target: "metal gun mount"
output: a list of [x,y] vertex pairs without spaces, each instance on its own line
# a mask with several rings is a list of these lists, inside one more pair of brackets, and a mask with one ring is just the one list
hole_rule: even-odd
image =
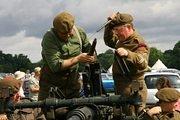
[[[68,113],[67,118],[69,120],[87,120],[86,118],[92,118],[88,120],[92,120],[100,120],[100,117],[104,116],[108,116],[111,115],[106,113],[108,112],[104,112],[109,110],[107,109],[113,106],[122,106],[125,104],[141,105],[141,101],[139,97],[140,96],[133,96],[130,98],[123,97],[119,95],[113,95],[111,96],[101,96],[82,98],[65,99],[49,98],[42,101],[33,102],[27,101],[29,102],[25,102],[14,104],[10,101],[7,102],[6,110],[5,110],[7,114],[12,113],[15,109],[32,108],[51,108],[53,107],[54,109],[62,107],[65,107],[74,108]],[[124,120],[125,120],[129,117],[127,116],[123,116]],[[133,119],[128,119],[130,120],[134,120],[134,116]],[[103,119],[106,120],[110,120],[108,119]],[[132,118],[133,117],[129,116],[130,117]]]
[[104,105],[113,106],[115,105],[120,106],[124,104],[128,104],[139,105],[141,104],[141,100],[140,100],[139,96],[133,96],[133,100],[132,97],[130,98],[123,97],[119,95],[113,95],[111,96],[107,96],[109,97],[103,96],[91,97],[67,99],[60,99],[52,98],[48,98],[42,101],[32,102],[28,102],[18,103],[14,105],[13,103],[9,102],[8,101],[7,108],[10,110],[25,108],[38,108],[49,107],[54,106],[55,108],[64,107],[78,106],[91,104],[100,105]]
[[97,39],[95,38],[93,41],[92,45],[88,54],[88,55],[93,56],[94,52],[95,52],[95,48],[97,43]]

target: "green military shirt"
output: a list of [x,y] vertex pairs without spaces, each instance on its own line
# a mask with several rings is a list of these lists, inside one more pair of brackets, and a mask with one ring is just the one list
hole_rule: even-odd
[[[74,30],[73,36],[71,36],[68,40],[68,42],[65,42],[63,41],[54,33],[53,28],[45,34],[41,46],[42,44],[42,53],[43,61],[45,65],[49,66],[50,70],[53,72],[58,72],[60,69],[61,64],[62,64],[64,59],[67,59],[78,55],[81,53],[81,49],[82,47],[82,52],[86,52],[89,50],[90,44],[88,40],[86,35],[82,29],[78,28],[79,33],[81,38],[81,42],[78,37],[78,36]],[[82,42],[82,46],[81,44]]]
[[[58,87],[64,94],[67,98],[73,98],[80,88],[80,83],[78,83],[78,63],[67,70],[60,70],[61,65],[62,65],[64,60],[78,55],[82,52],[88,52],[91,45],[87,38],[86,34],[85,33],[81,28],[77,28],[77,30],[73,29],[73,34],[72,36],[68,38],[67,42],[62,41],[56,34],[52,27],[52,29],[45,34],[42,43],[42,52],[43,62],[44,64],[41,72],[40,83],[40,88],[39,99],[41,100],[47,98],[50,87]],[[79,31],[79,36],[78,34]]]

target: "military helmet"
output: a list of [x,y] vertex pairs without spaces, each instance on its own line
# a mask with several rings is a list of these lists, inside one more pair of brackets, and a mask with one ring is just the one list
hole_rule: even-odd
[[178,91],[174,88],[165,88],[161,89],[157,92],[155,96],[161,101],[168,102],[172,102],[177,101],[180,97],[180,92]]
[[124,13],[120,13],[118,12],[115,17],[110,23],[110,27],[116,27],[114,26],[124,25],[128,23],[132,23],[133,19],[133,17],[129,14]]
[[61,12],[63,13],[59,13],[54,19],[53,22],[53,26],[55,30],[60,32],[63,33],[67,33],[73,28],[74,22],[74,18],[75,20],[74,15],[73,17],[70,13],[66,12]]
[[[7,76],[1,80],[0,81],[0,90],[2,93],[2,90],[11,89],[13,94],[18,92],[21,86],[22,82],[21,80],[18,80],[11,76]],[[6,92],[8,92],[7,90]],[[4,92],[3,94],[5,94]]]

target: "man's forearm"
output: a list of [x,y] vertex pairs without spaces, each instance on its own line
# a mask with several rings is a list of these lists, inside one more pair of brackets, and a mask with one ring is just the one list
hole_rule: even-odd
[[63,61],[63,64],[61,66],[61,70],[65,70],[75,65],[79,62],[78,57],[78,56],[71,58]]

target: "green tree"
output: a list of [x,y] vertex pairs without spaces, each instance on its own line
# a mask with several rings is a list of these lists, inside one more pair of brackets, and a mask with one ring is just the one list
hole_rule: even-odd
[[150,48],[149,62],[149,66],[151,66],[152,67],[158,59],[162,60],[163,62],[163,53],[161,51],[154,47]]
[[102,69],[105,69],[107,71],[112,64],[114,59],[114,57],[113,50],[109,49],[104,53],[102,53],[97,56],[98,59],[100,63]]
[[168,68],[171,68],[180,69],[180,63],[179,65],[180,61],[180,58],[179,60],[180,56],[180,41],[178,41],[175,45],[173,49],[174,50],[169,50],[165,51],[163,55],[164,55],[164,62]]
[[12,56],[14,55],[10,54],[4,54],[1,50],[0,52],[0,72],[14,73],[14,72],[18,70],[25,71],[28,69],[32,69],[33,65],[27,56],[22,54]]
[[26,55],[20,54],[19,55],[15,55],[14,58],[14,66],[16,72],[18,70],[25,71],[28,69],[32,70],[33,68],[32,64],[28,57]]

